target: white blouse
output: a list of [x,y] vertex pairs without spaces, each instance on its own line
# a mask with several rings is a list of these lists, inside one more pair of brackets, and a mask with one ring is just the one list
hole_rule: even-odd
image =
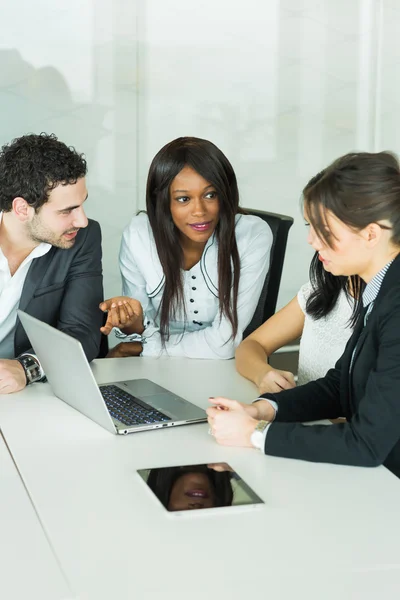
[[169,321],[170,337],[162,348],[158,312],[162,297],[164,284],[164,274],[159,260],[153,235],[147,215],[142,213],[134,217],[123,233],[119,259],[123,285],[123,294],[139,300],[143,308],[145,329],[142,335],[143,349],[143,356],[158,356],[165,352],[170,356],[210,359],[228,359],[233,357],[236,348],[242,339],[243,331],[249,323],[255,311],[269,265],[273,236],[268,224],[258,217],[247,215],[237,215],[235,233],[241,265],[238,298],[238,332],[235,339],[230,339],[232,331],[230,322],[223,316],[219,316],[218,285],[218,243],[214,233],[208,241],[199,262],[187,271],[182,271],[185,311],[181,309],[176,312],[175,320]]
[[325,376],[328,370],[333,367],[344,351],[347,342],[352,332],[350,321],[355,300],[347,297],[344,291],[339,294],[337,302],[332,311],[327,316],[317,320],[306,313],[306,303],[312,291],[312,286],[310,281],[299,290],[297,297],[300,307],[306,317],[300,343],[298,374],[298,386]]

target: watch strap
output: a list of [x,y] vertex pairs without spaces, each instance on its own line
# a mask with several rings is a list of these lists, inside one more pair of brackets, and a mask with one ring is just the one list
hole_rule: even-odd
[[26,384],[28,385],[42,379],[44,375],[44,373],[39,361],[36,356],[26,353],[28,354],[23,354],[16,358],[20,363],[24,369],[25,374],[26,378]]

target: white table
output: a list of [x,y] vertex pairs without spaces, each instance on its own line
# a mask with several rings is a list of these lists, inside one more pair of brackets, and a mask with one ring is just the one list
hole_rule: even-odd
[[72,597],[72,593],[43,530],[37,515],[2,436],[0,431],[0,596],[5,600],[21,600],[26,598],[34,600],[65,600]]
[[[109,600],[123,594],[123,598],[204,599],[241,599],[247,596],[280,599],[304,598],[317,600],[395,598],[400,595],[400,481],[384,468],[367,469],[318,464],[267,457],[252,449],[221,448],[207,433],[208,425],[202,424],[134,434],[125,437],[113,436],[53,396],[48,384],[34,386],[17,395],[0,398],[0,424],[63,567],[76,594],[90,600]],[[211,462],[228,461],[267,503],[263,509],[210,517],[202,511],[184,518],[169,515],[149,496],[135,469],[160,466]],[[221,395],[248,401],[255,397],[255,388],[236,373],[233,361],[208,361],[140,358],[96,361],[94,372],[98,381],[147,377],[203,407],[207,405],[207,397]]]

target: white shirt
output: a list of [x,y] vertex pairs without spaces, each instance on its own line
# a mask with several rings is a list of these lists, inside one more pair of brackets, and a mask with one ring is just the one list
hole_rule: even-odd
[[[298,386],[325,376],[328,370],[334,367],[337,361],[342,355],[348,340],[353,332],[350,323],[355,299],[346,295],[342,290],[333,309],[326,317],[316,319],[306,312],[306,303],[312,291],[312,284],[308,282],[300,288],[297,297],[299,305],[305,316],[305,320],[300,343],[298,374]],[[270,424],[263,430],[263,436],[258,442],[256,447],[263,451]],[[274,400],[267,399],[277,413],[278,405]]]
[[[0,248],[0,359],[11,359],[15,357],[14,350],[14,335],[18,309],[24,283],[31,263],[33,259],[45,255],[50,249],[52,245],[45,243],[39,243],[23,261],[12,277],[11,275],[7,259]],[[0,225],[1,227],[2,214],[0,212]]]
[[306,303],[312,291],[312,286],[309,281],[299,289],[297,297],[299,305],[305,316],[305,320],[300,343],[298,374],[298,386],[325,376],[328,370],[333,367],[338,359],[342,356],[347,342],[352,332],[350,321],[354,305],[354,299],[346,296],[344,291],[340,292],[336,304],[328,315],[317,320],[306,312]]
[[182,271],[186,319],[184,310],[178,310],[175,320],[170,322],[170,337],[163,350],[159,329],[159,319],[157,314],[163,294],[164,275],[147,215],[143,213],[134,217],[124,232],[122,240],[119,259],[123,283],[123,294],[139,300],[144,310],[143,356],[157,356],[166,352],[170,356],[183,356],[193,358],[216,359],[228,359],[233,357],[235,349],[241,341],[243,332],[253,316],[269,266],[273,237],[269,226],[258,217],[247,215],[237,215],[235,233],[241,263],[238,302],[238,333],[234,340],[230,339],[231,333],[231,325],[224,315],[221,320],[219,314],[217,261],[218,257],[218,246],[215,234],[211,236],[206,245],[200,261],[188,271]]

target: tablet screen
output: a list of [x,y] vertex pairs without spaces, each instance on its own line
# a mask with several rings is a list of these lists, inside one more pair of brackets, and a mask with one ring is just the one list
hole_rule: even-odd
[[203,464],[156,468],[138,470],[139,474],[166,509],[171,512],[259,504],[264,502],[227,463],[214,463],[212,464]]

